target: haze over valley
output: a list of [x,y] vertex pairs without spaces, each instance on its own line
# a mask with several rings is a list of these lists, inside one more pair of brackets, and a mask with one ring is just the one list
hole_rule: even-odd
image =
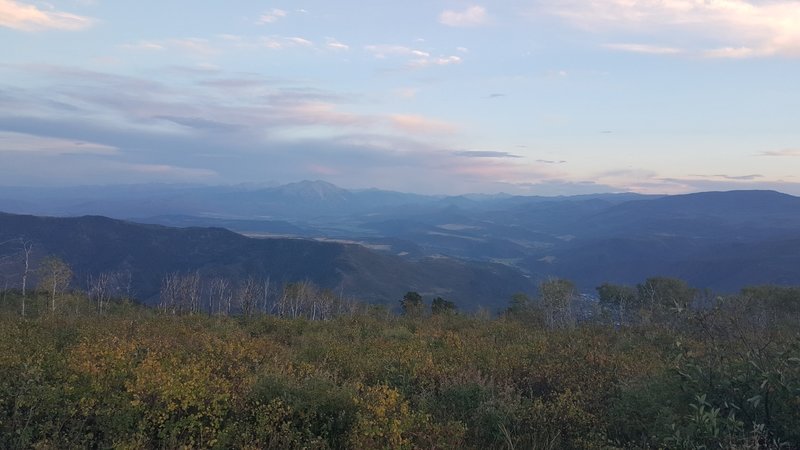
[[[772,191],[710,192],[670,196],[607,194],[556,197],[497,195],[429,196],[371,189],[353,192],[322,181],[305,181],[272,187],[144,185],[105,188],[79,187],[67,189],[31,188],[7,189],[0,201],[0,211],[51,216],[106,216],[131,222],[176,227],[221,227],[252,238],[248,240],[220,230],[149,228],[94,218],[48,220],[46,232],[33,225],[4,225],[2,239],[24,236],[37,240],[46,236],[49,243],[40,251],[56,253],[87,272],[103,268],[91,259],[89,250],[70,246],[74,241],[89,243],[116,269],[129,265],[146,274],[141,292],[145,298],[155,298],[163,273],[204,269],[212,273],[270,276],[281,282],[307,280],[387,305],[407,288],[431,295],[447,295],[469,307],[500,308],[514,292],[534,292],[536,284],[553,277],[573,280],[582,292],[594,297],[594,288],[603,283],[635,284],[653,275],[684,279],[693,286],[731,293],[746,286],[764,284],[792,285],[800,282],[800,198]],[[159,266],[151,263],[144,255],[134,262],[130,252],[147,247],[159,233],[172,254],[204,255],[175,261],[158,255]],[[468,279],[481,272],[485,287],[471,286]],[[161,246],[144,254],[152,257],[167,249]],[[93,230],[74,234],[78,223]],[[126,244],[113,247],[101,235]],[[72,251],[88,255],[79,262]],[[346,270],[336,265],[349,260]],[[180,237],[188,243],[171,242]]]

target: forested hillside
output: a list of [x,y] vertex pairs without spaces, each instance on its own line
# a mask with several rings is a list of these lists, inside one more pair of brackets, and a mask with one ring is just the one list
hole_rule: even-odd
[[298,239],[254,239],[220,228],[177,228],[140,224],[95,216],[75,218],[38,217],[0,213],[0,283],[5,282],[7,287],[19,287],[25,267],[25,247],[30,246],[29,271],[33,280],[40,261],[47,256],[53,255],[68,263],[75,274],[74,285],[89,291],[91,282],[104,274],[125,277],[127,293],[144,302],[154,306],[167,276],[197,274],[206,287],[215,279],[224,279],[235,285],[251,279],[279,288],[288,283],[309,282],[342,295],[367,299],[374,303],[386,303],[410,289],[457,299],[463,307],[474,309],[496,305],[514,292],[534,290],[534,284],[522,274],[504,265],[462,261],[449,258],[424,258],[418,261],[410,261],[397,256],[373,251],[361,245]]

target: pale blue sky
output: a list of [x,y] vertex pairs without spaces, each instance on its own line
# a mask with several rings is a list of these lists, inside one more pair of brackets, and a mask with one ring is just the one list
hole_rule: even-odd
[[479,2],[449,0],[365,1],[157,1],[59,0],[47,2],[0,0],[0,185],[53,185],[166,182],[219,184],[323,179],[350,188],[373,187],[427,193],[506,192],[550,195],[615,191],[674,193],[716,189],[774,189],[800,195],[800,0],[514,0]]

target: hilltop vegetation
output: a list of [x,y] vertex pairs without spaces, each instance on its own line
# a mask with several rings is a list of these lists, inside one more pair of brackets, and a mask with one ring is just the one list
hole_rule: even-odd
[[650,279],[635,287],[603,285],[603,306],[584,318],[570,312],[571,282],[552,279],[537,297],[515,296],[502,316],[458,314],[453,303],[440,298],[431,302],[411,292],[401,299],[405,314],[397,317],[385,308],[360,305],[328,316],[328,320],[290,319],[256,313],[236,316],[198,314],[189,309],[149,309],[121,299],[107,300],[104,308],[78,292],[59,292],[54,304],[52,292],[41,290],[26,296],[26,318],[19,316],[23,295],[13,290],[0,295],[0,448],[413,448],[536,449],[587,448],[800,448],[800,289],[771,287],[751,288],[736,296],[717,298],[692,289],[676,279]]

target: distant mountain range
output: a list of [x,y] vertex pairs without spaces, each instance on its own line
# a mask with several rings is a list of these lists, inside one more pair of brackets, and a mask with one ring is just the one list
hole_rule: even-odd
[[[409,269],[408,276],[426,264],[447,264],[460,267],[504,268],[503,277],[517,276],[534,283],[552,276],[571,278],[586,293],[602,282],[636,283],[651,275],[680,276],[695,286],[729,292],[747,285],[765,283],[800,284],[800,198],[771,191],[711,192],[671,196],[647,196],[629,193],[555,197],[497,195],[430,196],[375,190],[348,190],[320,181],[306,181],[282,186],[226,186],[222,187],[155,185],[57,189],[0,188],[0,211],[61,216],[98,214],[126,220],[177,227],[221,227],[251,236],[311,239],[348,249],[345,254],[364,252],[350,258],[342,279],[355,280],[353,273],[370,269],[359,262],[380,257]],[[362,275],[365,292],[378,292],[380,283],[390,283],[384,275]],[[440,280],[444,275],[443,269],[435,271]],[[306,245],[324,244],[304,241]],[[461,295],[460,288],[450,288]]]

